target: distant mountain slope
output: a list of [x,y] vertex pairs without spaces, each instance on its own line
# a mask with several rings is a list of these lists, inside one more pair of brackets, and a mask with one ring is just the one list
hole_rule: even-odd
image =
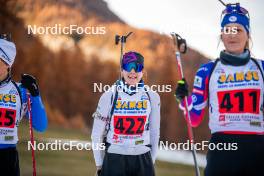
[[[166,93],[160,93],[162,105],[161,112],[161,138],[164,140],[175,141],[175,139],[181,141],[187,138],[187,133],[184,120],[173,95],[177,78],[177,68],[171,39],[167,36],[150,31],[137,29],[125,24],[122,20],[109,10],[106,3],[100,0],[60,0],[54,1],[50,0],[46,1],[34,0],[14,0],[10,1],[1,1],[0,12],[0,32],[11,32],[17,45],[18,53],[16,62],[13,70],[16,79],[18,79],[21,73],[28,72],[36,76],[39,80],[41,91],[51,118],[55,122],[66,125],[70,123],[81,128],[84,120],[86,125],[91,126],[92,122],[91,114],[93,113],[101,93],[93,93],[93,83],[111,84],[117,79],[118,73],[118,63],[120,55],[120,46],[114,46],[114,38],[115,34],[124,34],[130,31],[134,32],[127,43],[126,50],[135,50],[141,52],[145,58],[146,67],[144,76],[146,84],[172,85],[172,92]],[[82,26],[92,25],[106,27],[106,34],[102,35],[89,35],[77,36],[80,40],[76,40],[76,36],[64,35],[27,35],[27,27],[30,24],[42,25],[42,26],[58,24],[66,25],[75,24]],[[195,72],[201,63],[207,62],[208,58],[193,49],[189,48],[188,53],[182,56],[186,78],[190,85],[192,84]],[[201,128],[197,129],[197,133],[198,139],[203,139],[209,134],[205,122]]]

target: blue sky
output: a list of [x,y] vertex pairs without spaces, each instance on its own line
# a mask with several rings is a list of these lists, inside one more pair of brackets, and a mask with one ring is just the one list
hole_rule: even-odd
[[[220,20],[221,12],[225,7],[217,1],[219,0],[105,0],[108,4],[109,8],[122,19],[127,23],[132,26],[144,29],[148,29],[160,33],[166,33],[168,34],[173,31],[182,35],[187,41],[190,46],[208,56],[213,58],[218,57],[219,53],[223,48],[221,44],[217,47],[219,39],[220,25]],[[251,19],[251,26],[253,45],[252,52],[255,57],[262,59],[264,59],[264,34],[263,36],[264,28],[264,0],[238,0],[240,1],[229,0],[223,2],[240,2],[242,6],[249,10]]]

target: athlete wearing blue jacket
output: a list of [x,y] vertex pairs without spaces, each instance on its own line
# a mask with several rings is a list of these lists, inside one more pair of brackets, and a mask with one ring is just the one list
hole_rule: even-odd
[[11,67],[14,62],[16,53],[16,48],[14,43],[8,40],[3,36],[0,40],[0,169],[4,174],[10,176],[19,176],[19,165],[18,154],[16,149],[16,145],[18,141],[18,126],[23,116],[29,117],[29,113],[27,107],[27,90],[30,94],[31,99],[32,121],[32,125],[34,129],[40,132],[44,132],[47,128],[48,123],[46,113],[39,93],[39,89],[36,80],[33,76],[27,74],[23,74],[21,78],[21,82],[19,83],[14,82],[11,77]]

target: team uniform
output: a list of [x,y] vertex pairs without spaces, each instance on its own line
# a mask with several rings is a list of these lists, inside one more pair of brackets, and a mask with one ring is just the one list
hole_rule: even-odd
[[23,116],[29,117],[29,114],[27,106],[27,88],[30,93],[31,103],[32,125],[35,130],[42,132],[46,130],[47,126],[47,118],[45,110],[41,99],[36,81],[31,75],[23,74],[22,78],[21,83],[17,83],[12,80],[11,75],[10,69],[14,61],[16,53],[15,45],[11,42],[0,38],[0,54],[1,64],[5,63],[8,67],[8,74],[6,78],[0,82],[0,165],[1,175],[16,176],[20,176],[19,164],[19,160],[18,153],[16,147],[18,140],[18,130],[19,122],[22,120]]
[[[24,89],[16,83],[11,80],[0,86],[0,168],[6,173],[11,176],[15,175],[19,175],[19,165],[18,154],[16,149],[16,145],[18,141],[18,129],[19,123],[24,115],[28,116],[26,90]],[[31,97],[32,103],[32,124],[34,129],[38,131],[45,131],[47,124],[47,120],[45,111],[43,105],[39,96],[37,97]]]
[[[221,38],[225,44],[226,50],[222,51],[219,58],[200,67],[195,76],[192,95],[188,97],[188,109],[190,112],[190,120],[193,127],[198,126],[202,120],[205,112],[205,107],[208,106],[209,116],[209,126],[212,135],[210,141],[215,144],[216,148],[208,151],[207,156],[207,164],[205,170],[205,176],[255,176],[264,175],[262,167],[264,159],[264,119],[263,115],[264,81],[264,61],[252,58],[248,49],[248,45],[250,33],[250,20],[248,11],[238,3],[234,4],[227,4],[222,12],[223,18],[221,22],[222,31],[225,31],[225,27],[230,28],[229,24],[236,24],[232,26],[245,28],[238,30],[236,34],[228,34],[222,33]],[[176,91],[176,97],[181,101],[188,93],[187,85],[183,79],[178,84]],[[237,48],[231,43],[235,42],[238,47]],[[179,107],[184,110],[182,102]],[[242,38],[246,32],[247,38]],[[240,49],[238,44],[241,44]]]
[[[146,91],[142,85],[135,91],[131,91],[123,81],[118,81],[116,85],[112,87],[112,91],[105,92],[100,98],[96,112],[94,115],[94,123],[92,133],[92,139],[93,145],[103,142],[103,136],[106,135],[106,145],[107,147],[105,151],[93,150],[96,166],[102,166],[102,170],[101,175],[114,176],[121,176],[125,175],[138,176],[154,176],[154,170],[153,165],[156,158],[158,147],[160,123],[160,99],[158,93],[151,91]],[[113,103],[116,95],[117,95],[115,104]],[[113,106],[113,111],[111,116],[111,110]]]
[[258,60],[251,58],[247,50],[243,55],[242,59],[233,55],[221,51],[220,59],[208,63],[201,66],[197,72],[194,81],[194,85],[191,97],[188,98],[192,103],[190,113],[192,126],[198,126],[203,118],[206,106],[208,105],[209,117],[209,127],[212,134],[211,143],[237,143],[238,150],[232,151],[225,151],[213,150],[208,152],[207,157],[207,166],[205,170],[205,175],[215,175],[263,175],[263,171],[261,170],[261,166],[264,160],[264,121],[263,112],[264,80],[263,75],[264,61]]

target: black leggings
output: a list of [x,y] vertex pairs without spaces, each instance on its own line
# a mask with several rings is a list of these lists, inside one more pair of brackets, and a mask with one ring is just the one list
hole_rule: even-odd
[[220,143],[227,143],[225,144],[237,143],[237,150],[233,151],[223,150],[209,150],[207,154],[207,165],[205,169],[205,176],[257,176],[264,175],[264,135],[236,135],[230,134],[216,133],[212,135],[210,142],[215,144]]
[[110,153],[106,153],[103,164],[102,169],[100,176],[154,176],[155,174],[151,156],[150,151],[146,153],[141,155],[123,155]]
[[11,147],[13,148],[0,149],[0,167],[1,173],[4,173],[4,175],[2,176],[19,176],[20,174],[19,166],[19,162],[18,153],[15,147]]

